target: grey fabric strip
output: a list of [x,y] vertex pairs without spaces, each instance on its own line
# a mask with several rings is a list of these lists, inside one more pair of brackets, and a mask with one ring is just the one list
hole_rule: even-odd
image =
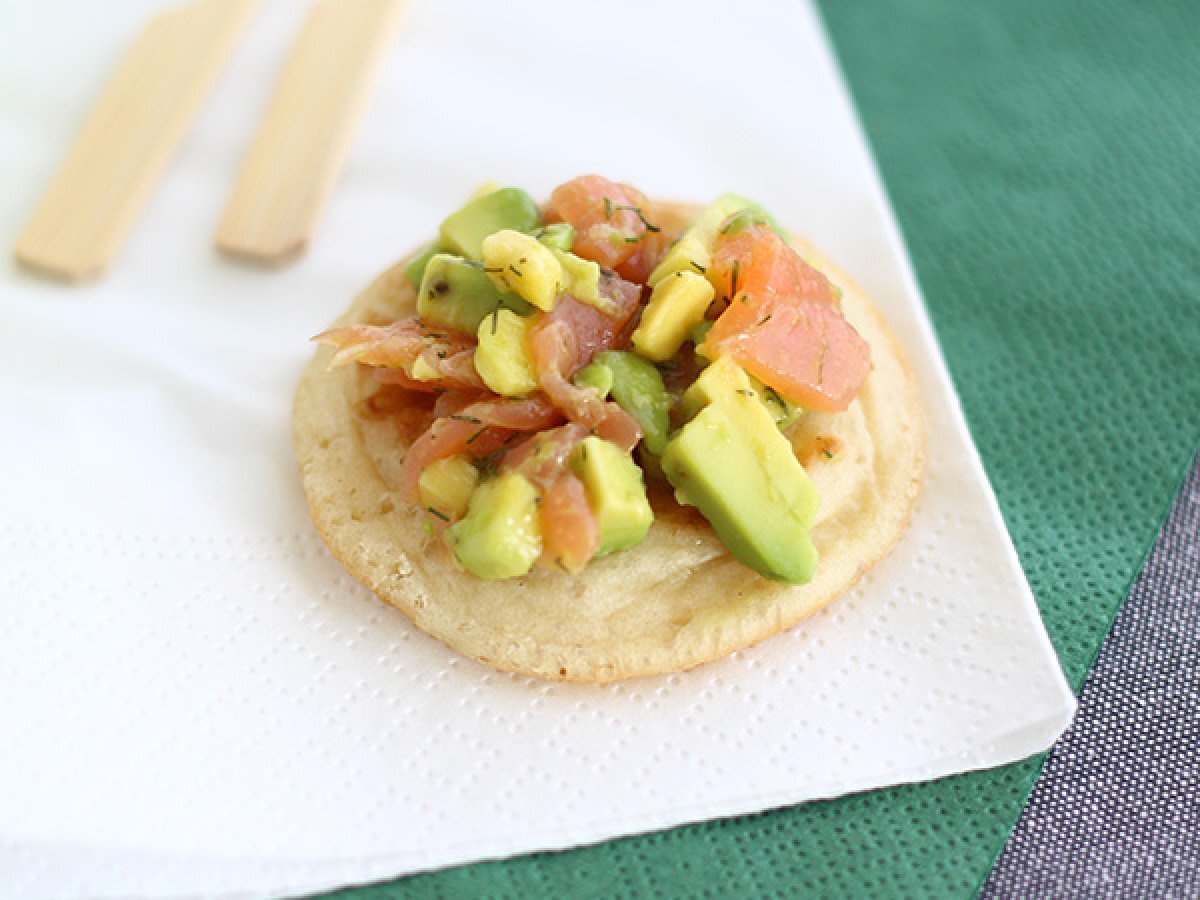
[[1054,747],[1006,846],[981,891],[981,898],[1099,897],[1146,898],[1200,897],[1200,459],[1198,455],[1148,558],[1125,601],[1080,694],[1077,719]]

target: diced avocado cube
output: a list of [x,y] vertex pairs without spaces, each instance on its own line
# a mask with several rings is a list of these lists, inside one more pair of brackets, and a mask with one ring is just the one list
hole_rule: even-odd
[[564,252],[569,252],[573,246],[575,235],[575,229],[569,223],[561,222],[544,226],[535,231],[534,236],[541,242],[550,248]]
[[621,351],[606,351],[597,355],[591,364],[579,372],[574,378],[576,385],[590,384],[601,389],[602,396],[611,393],[615,402],[638,422],[644,434],[643,443],[647,450],[656,455],[661,453],[665,445],[669,428],[670,397],[666,390],[661,374],[653,365],[635,354]]
[[733,213],[753,205],[749,200],[734,194],[727,193],[718,198],[697,217],[678,241],[666,254],[650,275],[647,283],[654,288],[663,278],[678,271],[691,271],[702,275],[706,273],[711,263],[712,246],[718,229],[727,217]]
[[647,279],[647,284],[654,287],[665,278],[679,271],[690,271],[702,275],[706,274],[711,264],[711,238],[706,241],[701,236],[693,235],[689,230],[674,243]]
[[563,268],[555,252],[529,235],[506,229],[488,235],[483,241],[482,249],[484,269],[497,287],[515,294],[539,309],[550,310],[556,303],[564,283]]
[[[755,394],[745,373],[735,366],[740,378],[729,372],[727,357],[709,366],[684,397],[685,406],[699,407],[692,419],[675,434],[661,456],[662,469],[681,502],[695,505],[736,559],[768,578],[794,584],[810,581],[818,558],[809,534],[819,501],[815,487],[760,398]],[[711,372],[717,374],[702,385]]]
[[490,389],[503,396],[516,397],[532,393],[538,386],[536,375],[529,353],[527,342],[531,321],[507,309],[498,309],[480,323],[477,332],[478,342],[474,358],[474,365],[481,378]]
[[717,234],[721,236],[734,236],[754,225],[768,223],[766,218],[755,205],[734,213],[727,217],[718,228]]
[[714,288],[704,276],[692,271],[677,271],[662,279],[656,284],[637,328],[632,335],[631,342],[634,351],[646,358],[658,362],[665,362],[677,353],[693,328],[704,320],[706,312],[714,297]]
[[571,467],[585,485],[589,507],[597,519],[600,542],[597,556],[604,555],[633,546],[642,541],[653,521],[653,514],[646,493],[641,470],[631,456],[615,445],[594,436],[588,436],[572,455]]
[[815,489],[772,420],[757,401],[747,398],[742,409],[753,409],[759,426],[752,431],[735,406],[721,402],[705,408],[670,441],[662,457],[663,470],[680,497],[698,508],[733,555],[743,563],[768,578],[793,583],[810,581],[818,558],[808,533],[818,503]]
[[419,288],[421,284],[427,264],[439,251],[436,246],[431,246],[413,258],[405,267],[405,274],[407,279],[414,288]]
[[728,193],[726,197],[742,202],[746,210],[753,214],[749,221],[757,220],[764,221],[785,241],[789,240],[788,234],[782,227],[776,218],[758,203],[736,194]]
[[562,290],[579,300],[607,312],[612,312],[612,303],[606,298],[601,297],[599,291],[600,269],[598,263],[584,259],[568,252],[556,250],[554,252],[563,270],[563,281]]
[[439,232],[441,245],[471,260],[481,261],[483,239],[497,231],[508,229],[523,232],[534,231],[541,223],[540,211],[532,197],[524,191],[514,188],[504,188],[474,198],[442,223]]
[[602,397],[607,397],[612,389],[614,381],[614,372],[607,366],[593,362],[576,373],[572,379],[576,386],[583,388],[590,387],[596,389]]
[[526,477],[515,473],[504,473],[480,484],[471,495],[466,516],[446,530],[446,540],[458,562],[468,571],[483,579],[501,579],[515,577],[528,573],[542,551],[543,543],[537,489]]
[[680,412],[685,420],[693,417],[706,406],[730,395],[740,394],[749,395],[754,393],[749,375],[729,357],[721,357],[702,371],[684,393],[680,399]]
[[804,409],[788,401],[771,388],[747,373],[729,357],[721,357],[702,372],[682,396],[680,406],[681,413],[685,419],[693,417],[705,406],[717,400],[735,395],[756,397],[782,431],[792,426],[803,413]]
[[465,456],[455,455],[437,461],[424,468],[419,476],[418,487],[422,506],[433,515],[445,521],[459,519],[466,511],[470,497],[478,481],[479,471]]
[[502,298],[501,294],[480,265],[450,254],[437,253],[428,260],[417,296],[417,313],[423,323],[471,333],[475,332],[480,322],[500,305]]

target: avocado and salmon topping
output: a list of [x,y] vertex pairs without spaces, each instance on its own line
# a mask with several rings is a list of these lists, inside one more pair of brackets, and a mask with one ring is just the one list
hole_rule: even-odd
[[435,241],[405,266],[416,295],[414,314],[388,324],[342,326],[316,336],[335,347],[332,365],[356,363],[390,391],[427,397],[412,407],[428,411],[400,466],[399,495],[420,510],[430,533],[440,536],[454,565],[482,579],[519,578],[540,567],[578,574],[595,558],[628,551],[642,542],[655,520],[648,491],[656,482],[705,518],[733,557],[766,578],[787,583],[809,582],[818,563],[810,532],[820,499],[788,436],[808,411],[839,412],[850,406],[870,371],[870,348],[840,313],[840,290],[802,258],[767,212],[747,198],[725,193],[687,224],[676,221],[636,188],[587,174],[558,186],[543,208],[517,187],[484,189],[442,223]]

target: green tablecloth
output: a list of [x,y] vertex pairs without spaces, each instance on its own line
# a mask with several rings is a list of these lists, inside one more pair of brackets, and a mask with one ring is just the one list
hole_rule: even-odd
[[[1020,0],[989,4],[936,0],[828,0],[822,9],[877,156],[971,428],[1046,623],[1072,685],[1079,686],[1200,438],[1200,4]],[[454,869],[354,892],[356,900],[411,896],[765,895],[886,896],[971,896],[988,872],[1038,772],[1040,759],[1002,769],[613,842],[592,848]]]

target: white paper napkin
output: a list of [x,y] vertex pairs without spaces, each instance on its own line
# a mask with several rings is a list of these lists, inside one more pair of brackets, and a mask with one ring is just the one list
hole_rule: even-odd
[[[960,414],[880,185],[814,11],[804,4],[636,1],[479,4],[415,0],[309,257],[279,274],[227,265],[211,252],[211,233],[305,6],[267,1],[109,278],[89,288],[63,288],[6,269],[0,299],[0,881],[18,895],[270,894],[313,890],[479,859],[576,844],[1004,763],[1048,746],[1074,708]],[[928,420],[928,473],[912,526],[892,556],[828,611],[760,646],[686,674],[601,687],[555,685],[495,673],[449,652],[358,586],[325,551],[308,520],[289,446],[289,400],[315,334],[375,273],[431,231],[481,181],[494,179],[544,194],[556,183],[586,170],[609,174],[659,196],[705,201],[728,189],[753,196],[840,261],[879,303],[908,349],[921,383]],[[0,235],[10,247],[99,89],[153,3],[58,2],[9,9],[0,45],[0,168],[7,180]]]

